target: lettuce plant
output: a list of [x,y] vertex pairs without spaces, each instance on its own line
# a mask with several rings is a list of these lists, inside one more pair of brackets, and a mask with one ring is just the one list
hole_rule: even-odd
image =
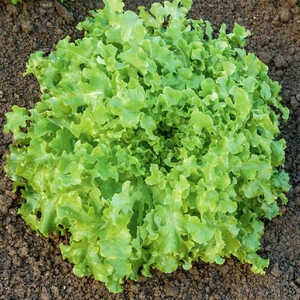
[[277,138],[279,118],[287,119],[289,111],[280,104],[280,85],[268,78],[268,68],[254,55],[243,50],[249,31],[235,23],[232,33],[227,33],[224,24],[215,39],[210,22],[188,19],[186,15],[191,5],[191,0],[154,3],[148,13],[142,6],[139,15],[131,11],[124,11],[122,0],[105,0],[105,9],[96,11],[77,27],[85,32],[84,37],[74,42],[68,37],[58,43],[56,50],[46,57],[43,52],[35,52],[29,60],[26,73],[35,75],[41,86],[41,101],[29,110],[15,106],[7,115],[6,132],[13,132],[14,139],[7,161],[7,173],[26,201],[19,210],[26,223],[43,235],[70,233],[69,245],[60,244],[63,257],[74,264],[74,273],[79,276],[93,275],[95,279],[104,282],[111,292],[119,292],[124,278],[138,280],[138,275],[151,276],[151,268],[172,273],[180,266],[188,270],[196,260],[220,264],[231,255],[243,262],[251,264],[253,273],[263,273],[269,261],[259,256],[260,239],[264,231],[263,219],[271,219],[279,214],[277,198],[286,203],[284,192],[289,191],[288,176],[283,170],[285,140]]

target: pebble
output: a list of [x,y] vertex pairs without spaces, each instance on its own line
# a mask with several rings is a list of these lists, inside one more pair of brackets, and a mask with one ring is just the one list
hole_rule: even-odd
[[20,250],[19,248],[18,254],[22,257],[26,257],[28,254],[28,248],[26,246],[22,247]]
[[300,93],[296,95],[296,99],[299,101],[300,101]]
[[279,13],[280,20],[285,23],[286,23],[290,20],[291,16],[291,14],[288,8],[282,8]]
[[43,1],[40,3],[40,7],[44,9],[48,9],[53,7],[53,2],[49,1]]
[[297,2],[297,0],[287,0],[288,3],[290,7],[295,7]]
[[171,297],[175,297],[175,299],[178,294],[178,289],[174,287],[168,286],[167,286],[165,290],[166,295]]
[[294,6],[296,7],[292,7],[291,10],[294,15],[296,15],[300,14],[300,7],[298,6]]
[[275,277],[279,277],[280,276],[280,272],[279,267],[277,263],[275,263],[271,271],[271,274]]
[[12,224],[8,224],[7,227],[7,231],[9,235],[11,235],[15,234],[15,228]]
[[57,1],[55,4],[55,7],[59,15],[69,24],[73,23],[75,20],[73,15],[70,11],[66,10],[68,9],[59,3]]
[[43,8],[41,8],[39,9],[40,15],[45,15],[46,14],[46,10]]
[[288,49],[288,53],[291,55],[293,55],[295,52],[295,47],[292,47]]
[[32,32],[33,31],[33,27],[30,21],[28,20],[21,20],[21,27],[23,31],[23,32],[28,33]]
[[296,186],[295,190],[295,194],[298,195],[300,195],[300,185],[299,185],[297,186]]
[[280,24],[279,17],[280,16],[276,15],[273,20],[272,23],[274,26],[279,26]]

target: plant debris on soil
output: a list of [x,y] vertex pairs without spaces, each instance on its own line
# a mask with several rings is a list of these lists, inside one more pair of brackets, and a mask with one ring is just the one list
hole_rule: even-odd
[[[28,227],[16,212],[22,201],[21,197],[12,193],[12,182],[6,177],[4,172],[5,158],[12,136],[2,134],[2,129],[5,122],[5,114],[16,104],[30,109],[40,99],[39,85],[32,76],[23,77],[25,66],[30,54],[37,50],[43,50],[49,53],[54,49],[58,41],[68,35],[75,39],[82,34],[75,29],[76,24],[87,16],[89,10],[104,7],[100,0],[89,0],[65,1],[62,5],[59,1],[29,0],[17,6],[10,5],[10,0],[0,0],[0,158],[1,162],[0,177],[0,299],[184,299],[300,299],[300,232],[299,228],[300,188],[300,150],[300,9],[293,0],[246,0],[195,0],[190,16],[196,19],[203,18],[211,21],[216,30],[223,23],[227,24],[230,31],[235,21],[251,30],[252,35],[248,40],[247,50],[255,53],[269,67],[271,79],[279,81],[282,86],[283,103],[290,108],[290,121],[281,125],[281,134],[287,141],[285,170],[290,174],[290,181],[292,188],[288,194],[289,201],[287,205],[281,208],[282,215],[271,221],[265,221],[265,232],[260,253],[271,260],[265,276],[252,274],[249,265],[244,265],[233,259],[229,259],[221,266],[199,262],[188,272],[180,269],[169,275],[154,270],[152,278],[141,278],[140,282],[125,281],[124,292],[117,295],[110,294],[103,284],[91,278],[77,278],[72,272],[72,265],[62,259],[58,245],[66,238],[54,237],[45,238],[36,234]],[[126,8],[136,10],[139,5],[150,6],[153,0],[126,0]]]

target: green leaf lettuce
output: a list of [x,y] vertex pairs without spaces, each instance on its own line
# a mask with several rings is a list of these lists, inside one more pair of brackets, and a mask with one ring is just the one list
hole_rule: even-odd
[[200,260],[219,264],[232,255],[244,263],[250,263],[254,273],[263,273],[269,261],[257,255],[264,230],[263,219],[271,219],[279,214],[277,198],[286,203],[285,192],[289,191],[288,176],[283,170],[285,142],[277,139],[280,113],[287,119],[289,111],[280,104],[280,86],[268,77],[268,68],[252,54],[242,49],[249,34],[242,26],[236,24],[232,33],[226,33],[226,25],[222,26],[216,39],[209,21],[187,19],[186,15],[192,4],[190,0],[154,3],[149,12],[140,6],[140,14],[125,10],[121,0],[106,0],[104,9],[92,13],[78,28],[85,31],[84,38],[72,42],[68,36],[58,43],[56,50],[47,56],[41,52],[33,53],[27,65],[27,74],[34,74],[39,82],[42,94],[41,101],[28,111],[15,106],[7,115],[6,132],[11,132],[14,137],[7,160],[6,170],[16,189],[20,188],[25,201],[19,211],[27,223],[35,230],[47,236],[51,233],[70,234],[69,243],[60,245],[63,257],[73,263],[75,274],[79,276],[93,275],[95,279],[103,281],[111,292],[119,292],[124,279],[138,280],[139,274],[151,277],[151,269],[155,268],[165,272],[173,272],[180,266],[189,269],[194,261]]

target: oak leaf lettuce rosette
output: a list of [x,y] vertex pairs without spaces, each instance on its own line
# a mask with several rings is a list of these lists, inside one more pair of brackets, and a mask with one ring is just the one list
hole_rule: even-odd
[[119,293],[124,279],[138,280],[139,273],[151,277],[151,267],[164,272],[173,272],[180,266],[188,270],[196,260],[219,264],[232,255],[242,262],[251,264],[253,273],[263,273],[268,261],[257,254],[264,229],[263,219],[271,219],[279,214],[278,198],[286,204],[285,192],[289,191],[288,176],[283,170],[285,141],[278,138],[279,117],[288,119],[288,110],[280,104],[280,85],[268,77],[268,68],[255,55],[244,50],[245,39],[250,33],[236,23],[231,33],[227,33],[225,24],[215,37],[210,22],[186,18],[192,4],[190,0],[154,3],[149,11],[140,6],[138,13],[123,10],[124,4],[119,0],[105,0],[105,8],[95,12],[76,28],[85,32],[84,37],[73,42],[67,37],[59,42],[55,51],[47,56],[41,51],[32,54],[27,65],[27,74],[34,74],[41,87],[41,100],[30,111],[16,106],[7,115],[6,131],[13,133],[14,139],[7,161],[7,173],[14,182],[15,189],[19,188],[25,201],[19,211],[28,225],[43,235],[70,233],[69,245],[60,245],[63,257],[74,264],[74,273],[79,276],[93,275],[95,279],[104,282],[110,291]]

